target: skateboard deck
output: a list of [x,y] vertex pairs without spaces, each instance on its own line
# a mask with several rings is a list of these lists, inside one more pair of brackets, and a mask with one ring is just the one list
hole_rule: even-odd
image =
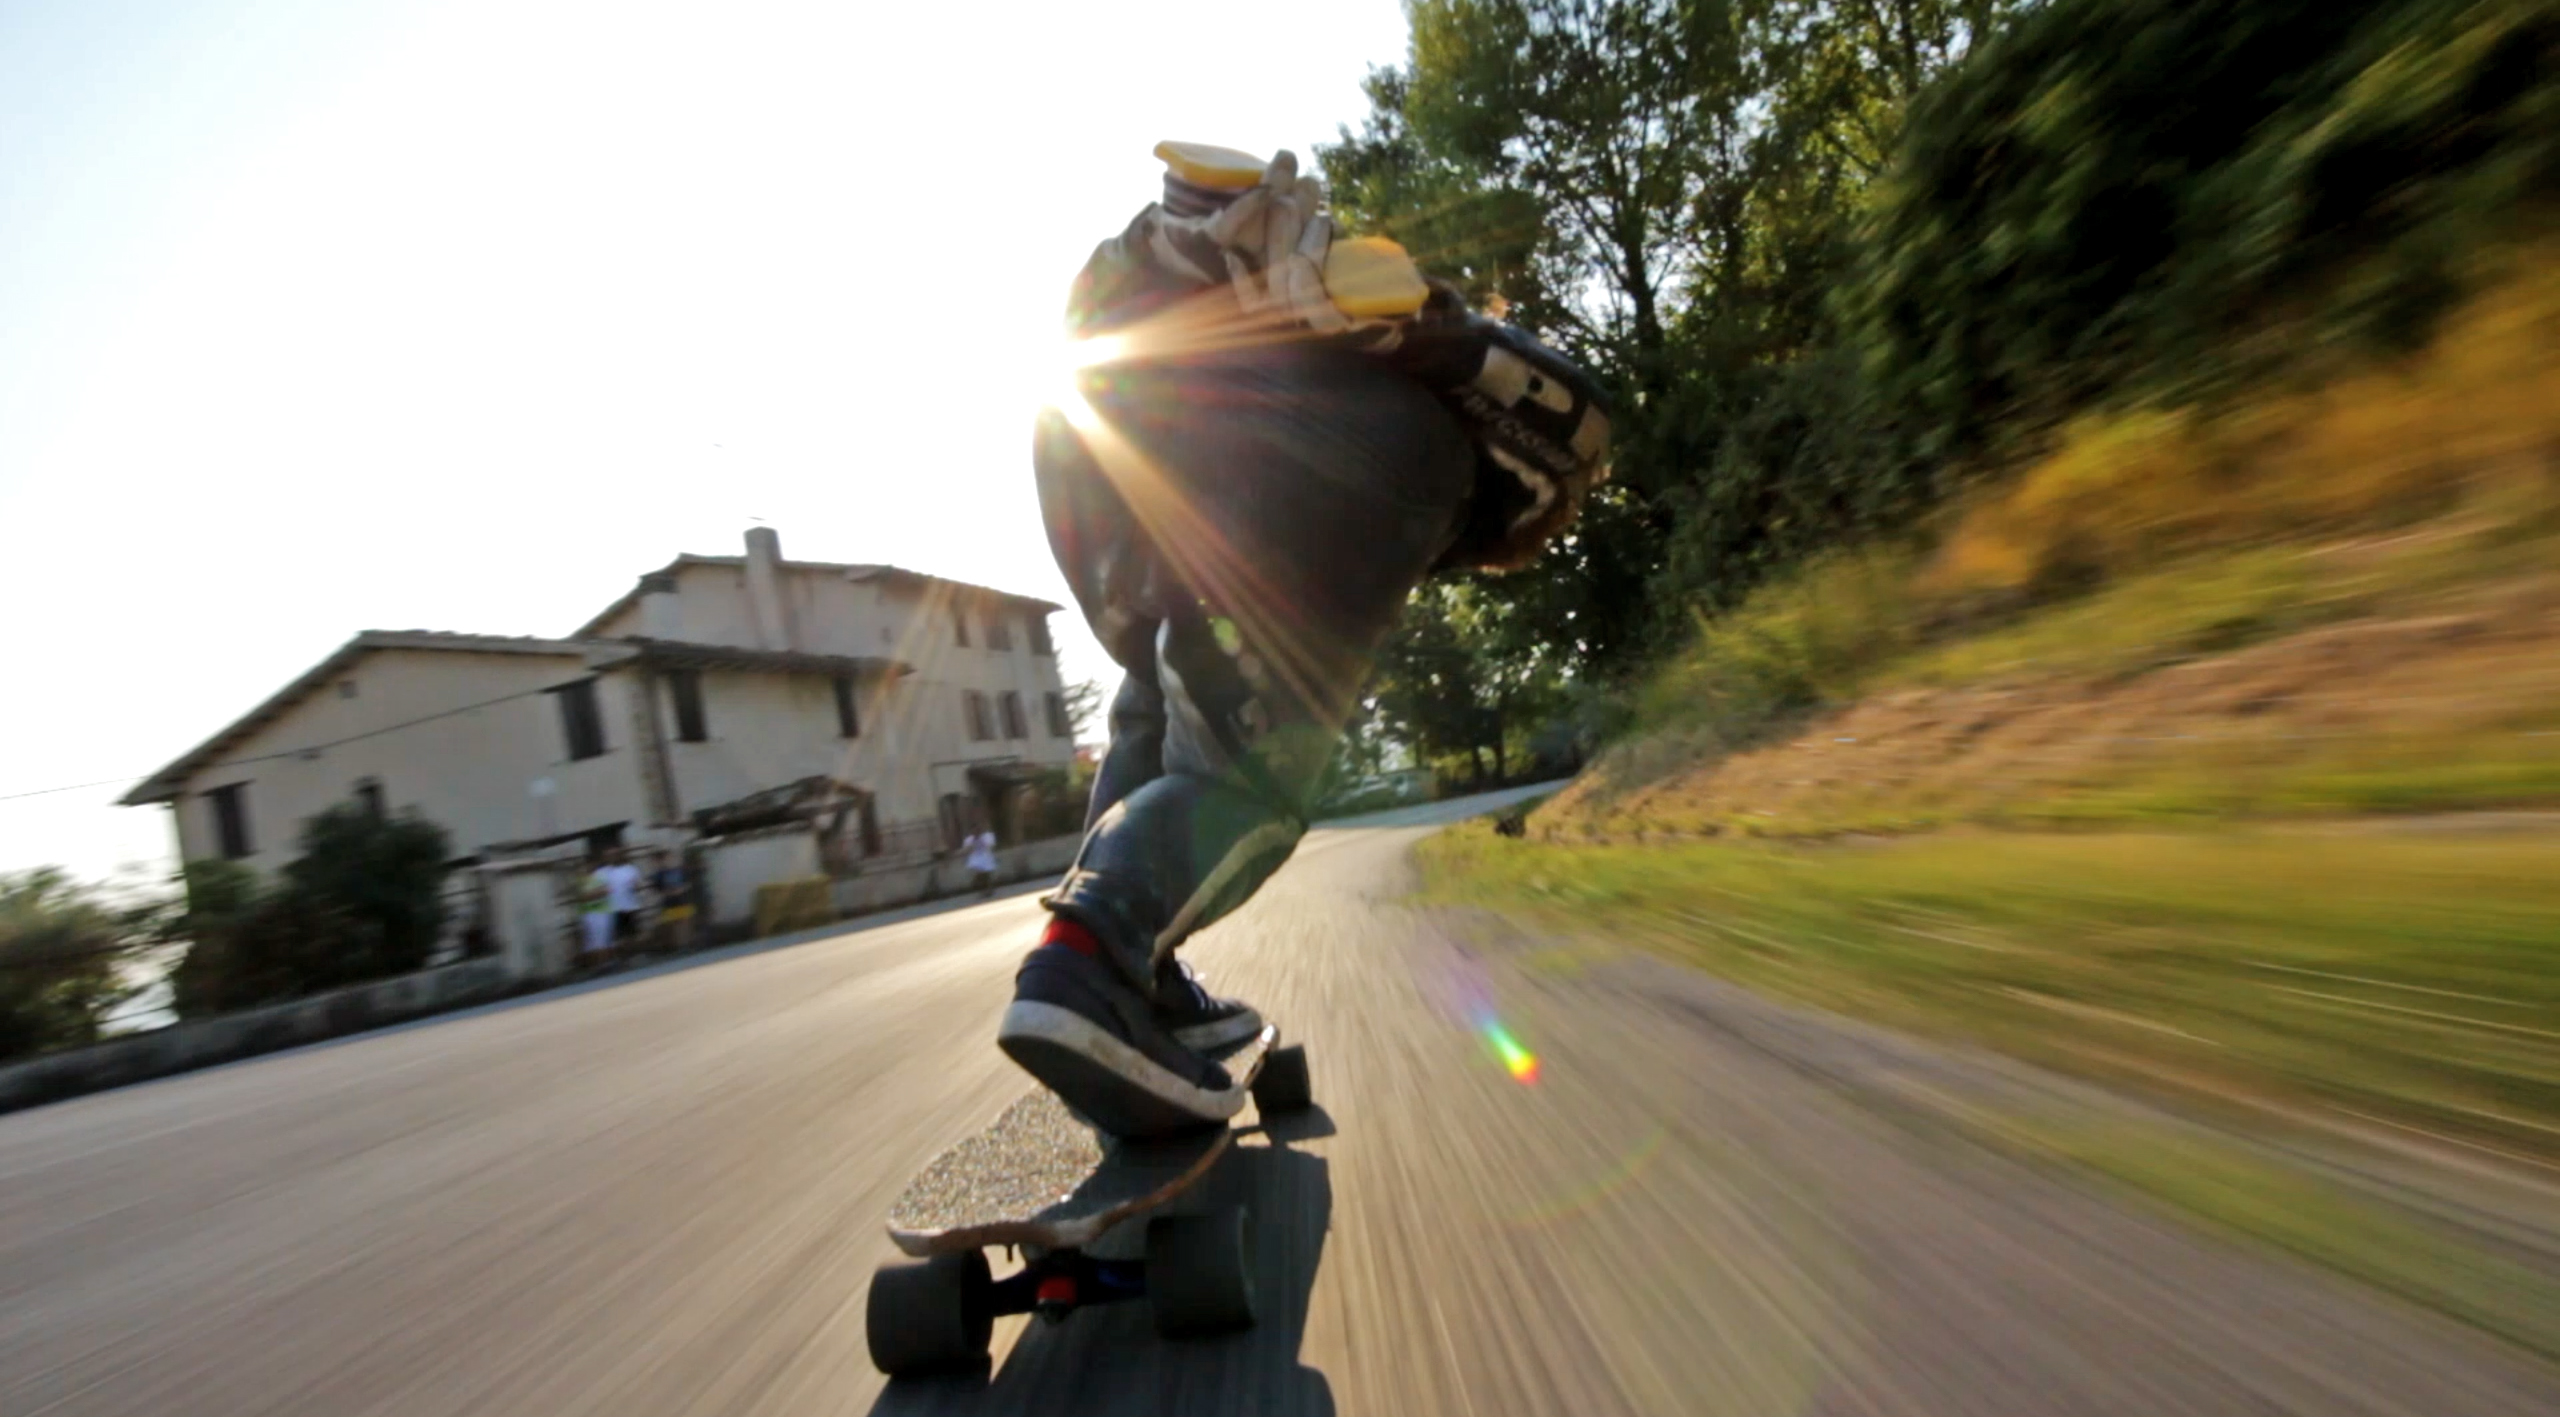
[[[887,1233],[901,1252],[919,1258],[999,1246],[1032,1246],[1050,1250],[1082,1249],[1119,1224],[1170,1203],[1206,1176],[1231,1144],[1236,1131],[1231,1124],[1155,1141],[1106,1140],[1076,1118],[1053,1094],[1041,1089],[1013,1103],[988,1127],[932,1158],[891,1207]],[[1224,1062],[1240,1085],[1251,1087],[1276,1044],[1276,1028],[1268,1027]]]

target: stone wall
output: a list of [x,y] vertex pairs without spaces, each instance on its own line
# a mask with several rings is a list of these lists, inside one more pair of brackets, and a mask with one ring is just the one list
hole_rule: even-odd
[[0,1067],[0,1111],[6,1111],[328,1039],[501,996],[512,987],[508,972],[500,958],[480,958],[241,1012],[174,1024]]

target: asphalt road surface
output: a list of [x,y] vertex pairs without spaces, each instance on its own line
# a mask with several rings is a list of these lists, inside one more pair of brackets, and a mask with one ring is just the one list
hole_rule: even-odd
[[[1241,1147],[1214,1183],[1255,1210],[1264,1323],[1248,1334],[1171,1346],[1153,1340],[1140,1305],[1086,1312],[1059,1327],[1005,1322],[986,1373],[887,1387],[866,1361],[861,1306],[886,1207],[916,1166],[1024,1090],[990,1036],[1038,908],[1027,894],[665,970],[0,1118],[0,1414],[67,1414],[610,1414],[1122,1413],[1599,1414],[2418,1414],[2560,1413],[2560,1374],[2429,1314],[2188,1228],[1972,1141],[1942,1118],[2002,1085],[1972,1064],[1768,1004],[1649,959],[1575,954],[1408,903],[1407,853],[1418,827],[1321,831],[1252,907],[1199,942],[1198,963],[1309,1044],[1322,1114]],[[1524,1080],[1486,1042],[1497,1025],[1537,1056]]]

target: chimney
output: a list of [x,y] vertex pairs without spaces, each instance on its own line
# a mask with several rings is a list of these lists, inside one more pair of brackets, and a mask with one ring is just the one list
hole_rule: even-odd
[[639,582],[639,629],[643,636],[657,640],[680,641],[685,639],[677,578],[672,572],[660,571],[644,575]]
[[759,525],[746,531],[746,586],[761,648],[776,650],[790,650],[798,648],[782,574],[783,564],[777,530]]

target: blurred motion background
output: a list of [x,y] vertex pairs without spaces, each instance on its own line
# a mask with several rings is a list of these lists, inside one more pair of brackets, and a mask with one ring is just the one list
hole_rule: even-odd
[[[223,568],[190,527],[282,521],[215,604],[147,577],[28,630],[3,793],[151,766],[352,627],[342,590],[376,623],[562,621],[597,578],[673,550],[702,517],[787,516],[798,547],[857,560],[933,531],[934,568],[1056,597],[1019,456],[1065,278],[1151,189],[1147,145],[1169,135],[1311,153],[1350,228],[1382,233],[1599,374],[1617,399],[1615,474],[1574,531],[1525,572],[1442,579],[1415,593],[1335,769],[1342,815],[1486,789],[1563,784],[1416,847],[1427,904],[1544,942],[1515,961],[1528,978],[1566,980],[1630,954],[1943,1045],[2036,1065],[2199,1124],[2062,1104],[1968,1114],[1997,1146],[2548,1360],[2560,1355],[2560,355],[2560,5],[2548,0],[1408,0],[1286,25],[1061,9],[998,36],[923,11],[832,27],[776,12],[711,42],[729,94],[770,94],[722,116],[700,101],[685,27],[584,11],[519,49],[502,6],[431,33],[515,103],[489,111],[434,64],[400,67],[411,156],[544,135],[474,220],[411,206],[359,144],[327,148],[295,187],[335,284],[275,325],[215,242],[161,273],[192,342],[116,345],[73,390],[58,372],[95,329],[55,311],[56,345],[0,344],[0,420],[51,431],[0,443],[13,596],[83,580],[85,530],[111,501],[130,502],[136,561],[199,587]],[[0,1060],[92,1042],[190,936],[160,867],[103,885],[133,839],[92,830],[123,778],[49,817],[15,817],[0,875]],[[314,382],[292,419],[248,419],[236,399],[134,406],[119,381],[179,389],[258,328],[246,383]],[[521,310],[474,285],[530,248],[561,281],[531,343],[509,350]],[[384,310],[437,336],[416,362],[345,367],[331,342]],[[544,98],[592,39],[615,98],[596,109]],[[451,547],[541,570],[533,586],[437,581]],[[823,133],[838,159],[787,142],[736,168],[718,133]],[[414,221],[437,233],[411,264],[346,255]],[[556,333],[587,320],[638,356],[603,367]],[[394,496],[467,463],[475,498]],[[47,281],[13,260],[12,309],[44,313]],[[902,420],[917,370],[971,371]],[[156,480],[212,448],[233,484]],[[149,633],[187,672],[95,646]],[[26,254],[52,213],[11,203]],[[1079,631],[1069,677],[1107,672]],[[257,473],[275,435],[292,475]]]

